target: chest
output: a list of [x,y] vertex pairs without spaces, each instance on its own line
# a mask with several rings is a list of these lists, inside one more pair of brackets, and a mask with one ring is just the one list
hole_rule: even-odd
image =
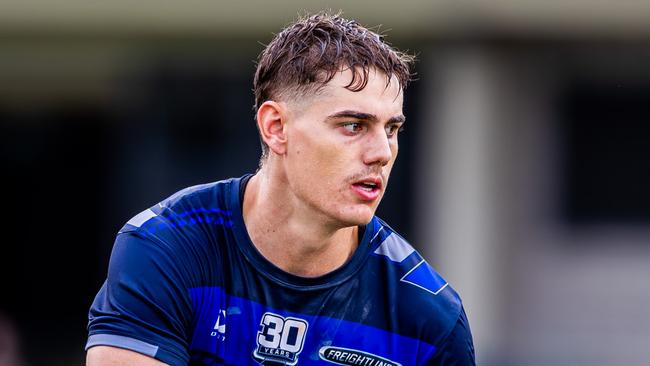
[[374,366],[387,365],[414,365],[433,354],[435,348],[412,337],[406,337],[391,330],[391,323],[397,328],[401,320],[387,297],[381,291],[370,294],[353,285],[309,294],[297,294],[277,288],[257,294],[243,297],[229,294],[221,287],[205,287],[190,290],[195,313],[194,317],[190,350],[193,365],[296,365],[329,364]]

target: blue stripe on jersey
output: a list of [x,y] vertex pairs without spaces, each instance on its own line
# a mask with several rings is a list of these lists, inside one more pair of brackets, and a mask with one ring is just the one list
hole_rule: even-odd
[[[257,346],[258,333],[261,329],[260,322],[265,313],[271,312],[285,318],[291,317],[301,319],[309,323],[302,350],[298,355],[298,365],[322,365],[323,361],[319,357],[318,353],[321,348],[327,346],[358,350],[385,358],[403,365],[414,365],[431,358],[436,351],[436,347],[422,341],[363,324],[324,316],[300,314],[276,309],[245,299],[228,295],[219,287],[202,287],[189,289],[194,309],[194,332],[190,348],[195,356],[194,362],[202,362],[208,364],[257,365],[252,356]],[[201,361],[205,354],[215,355],[211,362]]]
[[409,283],[429,292],[436,295],[448,285],[446,281],[437,273],[433,269],[426,261],[423,260],[401,278],[401,281]]
[[140,228],[149,233],[154,233],[158,231],[173,228],[178,228],[190,225],[203,224],[223,225],[230,228],[233,224],[231,217],[232,215],[231,211],[222,210],[218,208],[208,209],[199,208],[177,213],[169,209],[164,209],[159,206],[155,206],[138,214],[128,221],[120,231],[122,233],[136,230]]
[[399,267],[406,272],[400,280],[436,295],[449,285],[423,258],[409,243],[390,229],[384,231],[384,236],[380,245],[372,252],[376,255],[389,259],[390,261],[398,263]]

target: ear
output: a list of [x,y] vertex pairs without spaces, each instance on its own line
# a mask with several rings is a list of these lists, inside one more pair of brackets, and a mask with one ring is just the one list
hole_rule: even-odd
[[272,101],[265,101],[259,108],[257,112],[257,122],[259,131],[262,139],[268,145],[270,150],[279,155],[285,154],[287,141],[284,127],[286,122],[287,111],[285,105]]

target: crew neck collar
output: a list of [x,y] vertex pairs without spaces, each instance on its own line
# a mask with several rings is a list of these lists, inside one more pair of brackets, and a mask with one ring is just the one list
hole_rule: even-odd
[[253,175],[249,174],[233,180],[227,191],[227,209],[232,212],[233,228],[235,238],[237,245],[247,260],[263,275],[280,285],[300,290],[312,290],[334,286],[347,280],[358,271],[368,258],[373,239],[380,225],[375,217],[364,227],[358,228],[365,231],[352,257],[344,264],[333,271],[318,277],[303,277],[286,272],[272,263],[259,252],[252,242],[244,223],[242,210],[243,196],[243,189]]

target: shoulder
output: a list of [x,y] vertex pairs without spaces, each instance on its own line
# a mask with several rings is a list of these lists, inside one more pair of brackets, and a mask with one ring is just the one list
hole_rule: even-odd
[[196,223],[198,219],[213,218],[223,217],[225,221],[231,214],[225,207],[225,196],[234,179],[192,186],[181,190],[153,206],[146,209],[133,217],[120,229],[119,233],[128,232],[154,233],[160,230],[182,228]]
[[149,247],[148,251],[173,258],[178,258],[177,266],[185,263],[187,267],[206,267],[196,265],[205,262],[207,258],[221,258],[225,248],[226,232],[233,226],[232,213],[227,206],[227,197],[238,180],[233,178],[227,180],[189,187],[178,192],[139,213],[127,221],[119,231],[116,243],[121,243],[121,247],[128,252],[147,249],[135,249],[135,247]]
[[197,303],[190,289],[219,284],[223,279],[222,264],[227,262],[228,247],[226,231],[230,221],[225,199],[235,179],[186,188],[131,218],[118,233],[111,255],[107,279],[97,295],[89,313],[89,338],[87,346],[107,345],[131,350],[155,357],[169,364],[187,364],[189,359],[187,335],[192,333],[192,322]]
[[133,217],[120,229],[119,233],[132,233],[139,236],[162,242],[173,241],[184,238],[189,240],[201,238],[195,237],[204,235],[218,228],[228,228],[232,226],[232,212],[228,207],[229,198],[242,178],[232,178],[226,180],[193,186],[181,190],[153,206],[146,209]]
[[387,276],[388,286],[394,287],[394,296],[390,296],[391,305],[394,309],[402,332],[423,340],[432,345],[442,344],[457,323],[462,311],[462,304],[460,296],[450,285],[424,258],[410,243],[384,222],[378,219],[381,226],[377,243],[373,249],[372,254],[375,260],[380,263]]

